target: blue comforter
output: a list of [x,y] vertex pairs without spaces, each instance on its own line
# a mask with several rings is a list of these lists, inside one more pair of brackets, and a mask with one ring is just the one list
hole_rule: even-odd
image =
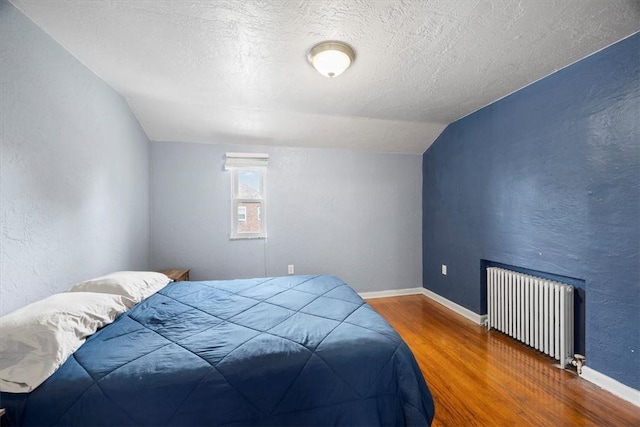
[[290,276],[286,277],[225,281],[175,282],[139,304],[91,337],[46,381],[30,394],[2,394],[2,405],[7,407],[10,420],[21,425],[87,426],[92,425],[429,425],[434,415],[433,401],[412,353],[396,332],[349,287],[337,278],[328,276]]

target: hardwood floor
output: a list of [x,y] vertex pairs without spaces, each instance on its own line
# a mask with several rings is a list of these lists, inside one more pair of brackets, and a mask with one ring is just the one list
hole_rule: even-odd
[[490,332],[422,295],[413,295],[368,300],[369,304],[390,322],[412,349],[435,399],[436,413],[432,426],[640,426],[640,408],[578,377],[575,373],[557,368],[552,359],[496,331]]

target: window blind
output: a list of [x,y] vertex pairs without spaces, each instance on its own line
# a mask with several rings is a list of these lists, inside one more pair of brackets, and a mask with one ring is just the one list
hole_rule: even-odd
[[237,168],[243,168],[266,167],[269,161],[269,155],[265,153],[249,153],[227,152],[225,158],[225,170]]

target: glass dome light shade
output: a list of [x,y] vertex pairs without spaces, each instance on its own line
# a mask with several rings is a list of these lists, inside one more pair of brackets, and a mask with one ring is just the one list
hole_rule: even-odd
[[352,48],[344,43],[340,42],[331,41],[321,43],[313,47],[310,51],[308,57],[310,63],[318,72],[326,77],[331,78],[337,77],[347,69],[355,59],[355,54]]

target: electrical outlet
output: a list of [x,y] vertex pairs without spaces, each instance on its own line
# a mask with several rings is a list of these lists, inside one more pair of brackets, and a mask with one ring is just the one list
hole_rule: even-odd
[[288,273],[289,275],[293,275],[295,271],[294,266],[293,264],[289,265],[288,266]]
[[443,264],[442,265],[442,271],[441,269],[442,275],[447,275],[447,266]]

